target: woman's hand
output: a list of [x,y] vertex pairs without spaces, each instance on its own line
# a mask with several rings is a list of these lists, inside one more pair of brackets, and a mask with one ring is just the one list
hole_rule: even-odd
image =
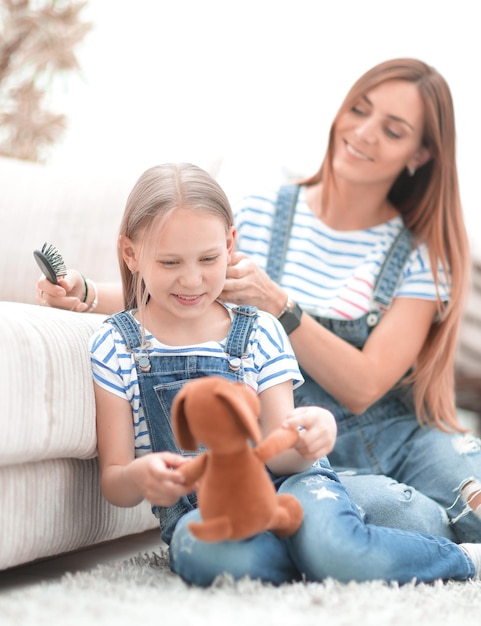
[[276,316],[280,314],[286,303],[287,295],[275,282],[270,279],[266,273],[258,267],[256,263],[243,253],[235,252],[227,269],[225,285],[220,297],[224,301],[240,305],[247,304],[255,306]]
[[58,279],[59,285],[52,284],[46,277],[42,276],[38,281],[36,287],[36,302],[43,306],[47,306],[79,312],[85,312],[89,307],[89,303],[83,301],[86,295],[84,280],[81,274],[75,270],[69,270],[66,276]]
[[183,475],[176,469],[189,459],[170,452],[153,453],[134,459],[125,469],[129,478],[136,486],[143,497],[153,505],[164,506],[171,506],[181,497],[195,490],[195,485],[187,485]]
[[297,428],[299,432],[299,438],[294,448],[304,459],[311,460],[316,460],[329,454],[333,449],[335,444],[337,433],[337,425],[334,416],[329,410],[314,406],[307,406],[295,408],[284,422],[283,426],[287,428]]

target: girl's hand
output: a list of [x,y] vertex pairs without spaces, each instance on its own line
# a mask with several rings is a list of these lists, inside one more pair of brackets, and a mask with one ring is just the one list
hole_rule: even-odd
[[38,280],[36,287],[36,300],[37,304],[78,312],[82,312],[88,309],[89,304],[83,302],[85,295],[85,285],[81,274],[75,270],[68,270],[66,276],[58,279],[59,285],[52,284],[48,279],[43,276]]
[[186,485],[184,477],[176,468],[189,460],[180,455],[169,452],[161,452],[148,454],[142,457],[138,457],[125,468],[129,475],[131,481],[135,483],[140,492],[152,505],[165,506],[172,506],[180,497],[189,494],[195,489],[195,485]]
[[316,460],[330,453],[333,449],[335,444],[337,432],[337,425],[333,414],[329,411],[320,407],[314,406],[308,406],[295,408],[284,423],[284,427],[289,428],[297,428],[299,432],[299,437],[294,449],[304,458],[310,460]]

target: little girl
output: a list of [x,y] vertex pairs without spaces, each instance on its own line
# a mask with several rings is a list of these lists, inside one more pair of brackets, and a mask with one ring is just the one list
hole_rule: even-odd
[[[115,506],[133,506],[147,498],[160,522],[162,539],[168,544],[172,570],[189,583],[206,586],[224,572],[237,579],[247,576],[276,584],[303,578],[316,582],[330,576],[342,581],[378,579],[431,581],[437,578],[463,580],[476,576],[481,568],[479,553],[472,544],[457,545],[444,538],[366,525],[325,457],[333,448],[337,429],[332,413],[316,406],[293,409],[293,389],[303,382],[286,333],[275,317],[251,307],[236,307],[219,301],[235,240],[232,212],[224,192],[206,172],[190,164],[167,164],[149,169],[139,178],[128,199],[120,230],[118,249],[126,310],[109,318],[92,338],[90,344],[97,410],[98,451],[103,495]],[[196,540],[188,530],[188,521],[199,519],[193,485],[184,484],[178,468],[185,460],[174,442],[169,413],[176,393],[188,379],[208,375],[218,375],[245,382],[259,395],[261,406],[260,424],[264,436],[279,426],[301,429],[298,443],[269,462],[268,469],[279,493],[292,493],[304,507],[304,523],[293,536],[281,539],[268,531],[245,541],[206,543]]]

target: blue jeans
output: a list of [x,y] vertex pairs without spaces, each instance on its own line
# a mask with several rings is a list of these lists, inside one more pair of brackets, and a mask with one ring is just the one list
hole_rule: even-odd
[[276,480],[279,493],[291,493],[297,497],[304,509],[304,520],[299,530],[291,537],[279,538],[269,531],[246,540],[212,543],[202,542],[194,538],[188,529],[188,521],[199,519],[199,511],[193,511],[183,516],[176,525],[170,546],[171,568],[187,582],[201,586],[209,586],[219,574],[228,574],[236,580],[246,576],[277,585],[298,580],[321,581],[329,576],[343,582],[379,579],[406,583],[415,579],[420,583],[441,579],[467,580],[475,574],[473,562],[459,547],[447,539],[416,532],[412,532],[366,524],[326,459],[322,459],[306,472]]
[[[434,428],[420,427],[413,414],[392,418],[384,406],[382,419],[373,411],[367,416],[339,423],[339,433],[334,452],[330,455],[330,459],[355,502],[363,509],[375,514],[367,519],[375,523],[404,528],[411,528],[445,536],[457,542],[481,543],[481,517],[472,510],[461,493],[462,488],[471,480],[481,484],[481,440],[469,434],[446,433]],[[369,494],[364,505],[362,492],[366,487],[364,481],[369,483]],[[399,495],[399,506],[393,507],[393,492]],[[387,508],[382,507],[383,496],[386,500]],[[378,483],[372,475],[378,473]],[[407,514],[403,520],[402,510]],[[371,474],[368,479],[363,473]]]
[[419,426],[414,410],[411,388],[393,389],[361,415],[353,415],[324,391],[314,380],[303,371],[306,381],[295,393],[297,406],[314,404],[330,408],[336,416],[338,432],[335,448],[329,455],[329,459],[354,501],[366,514],[366,522],[410,530],[416,530],[446,537],[457,542],[481,543],[481,517],[468,506],[461,493],[462,488],[471,480],[481,484],[481,440],[471,435],[443,432],[436,428]]
[[422,532],[445,537],[453,541],[457,540],[446,511],[436,502],[411,486],[398,481],[384,475],[364,474],[358,470],[344,470],[336,468],[339,478],[346,488],[351,498],[359,508],[360,513],[366,522],[377,525],[405,530]]

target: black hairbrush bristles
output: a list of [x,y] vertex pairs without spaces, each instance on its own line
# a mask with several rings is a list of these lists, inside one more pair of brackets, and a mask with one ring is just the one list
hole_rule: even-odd
[[35,250],[33,254],[40,268],[50,282],[54,284],[58,284],[57,278],[65,276],[67,273],[67,269],[63,259],[56,247],[45,242],[41,250]]

